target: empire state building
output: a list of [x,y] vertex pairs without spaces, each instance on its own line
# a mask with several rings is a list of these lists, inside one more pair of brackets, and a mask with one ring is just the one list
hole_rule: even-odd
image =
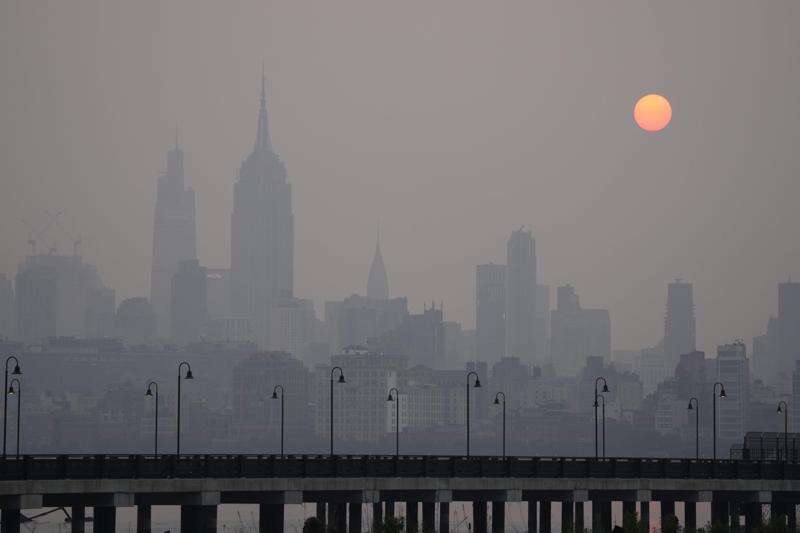
[[253,150],[241,164],[234,186],[233,210],[231,217],[231,299],[232,311],[235,315],[250,318],[257,343],[266,349],[270,347],[270,321],[271,311],[279,299],[293,297],[294,219],[291,198],[291,186],[288,182],[286,167],[272,147],[270,138],[264,78],[262,74],[262,82],[257,134]]

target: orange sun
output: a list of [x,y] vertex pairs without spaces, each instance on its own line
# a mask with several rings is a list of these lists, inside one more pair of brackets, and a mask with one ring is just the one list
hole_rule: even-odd
[[672,116],[672,109],[670,103],[664,96],[657,94],[649,94],[640,98],[637,102],[634,109],[634,119],[638,126],[642,129],[649,132],[655,132],[663,130],[670,123]]

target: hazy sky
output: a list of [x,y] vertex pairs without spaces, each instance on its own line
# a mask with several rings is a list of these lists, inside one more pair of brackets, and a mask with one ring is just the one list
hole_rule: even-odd
[[[265,62],[273,143],[287,164],[293,186],[296,223],[296,294],[322,301],[364,291],[378,217],[382,220],[384,253],[393,295],[407,295],[414,311],[432,299],[445,301],[446,316],[472,328],[475,264],[505,261],[505,242],[511,230],[529,224],[537,239],[540,279],[552,285],[573,282],[586,306],[607,306],[611,309],[614,347],[633,348],[656,343],[662,335],[666,285],[675,276],[694,281],[700,348],[760,333],[776,305],[777,282],[793,274],[800,279],[800,208],[800,4],[795,0],[603,0],[405,0],[243,1],[191,0],[0,0],[0,272],[13,272],[28,248],[22,218],[41,223],[46,210],[63,210],[67,228],[83,234],[83,254],[122,298],[149,293],[154,188],[177,122],[181,125],[188,179],[197,192],[200,261],[211,267],[228,266],[232,178],[255,138],[261,61]],[[672,124],[661,134],[644,134],[631,122],[635,99],[649,91],[668,95],[675,111]]]

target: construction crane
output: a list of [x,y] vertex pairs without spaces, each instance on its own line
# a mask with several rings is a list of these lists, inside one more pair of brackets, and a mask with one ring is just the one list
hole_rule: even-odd
[[80,233],[75,236],[66,229],[59,219],[55,219],[55,224],[60,230],[70,241],[72,245],[73,251],[73,256],[78,256],[78,249],[82,243],[82,237]]
[[22,223],[28,228],[28,238],[27,243],[31,248],[31,255],[36,255],[37,249],[37,243],[44,233],[49,230],[52,226],[58,222],[58,218],[61,216],[62,212],[60,212],[53,214],[48,211],[46,211],[48,218],[47,222],[36,228],[31,223],[24,219],[22,219]]

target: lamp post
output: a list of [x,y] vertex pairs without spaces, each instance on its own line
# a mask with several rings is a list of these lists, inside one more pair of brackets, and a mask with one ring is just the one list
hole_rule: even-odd
[[[387,400],[389,402],[395,402],[395,406],[396,414],[395,412],[396,424],[396,433],[395,437],[396,443],[396,447],[395,456],[399,458],[399,394],[399,390],[395,387],[389,388]],[[392,394],[394,392],[396,399],[394,399]]]
[[[8,395],[17,395],[17,414],[16,437],[16,455],[18,459],[20,454],[21,418],[21,384],[19,379],[15,378],[11,380],[11,384],[8,390]],[[17,387],[15,390],[14,386],[15,382]]]
[[602,438],[601,455],[604,459],[606,455],[605,437],[606,433],[605,428],[605,398],[603,394],[598,394],[595,400],[594,408],[598,408],[598,399],[600,400],[602,416],[602,423],[601,425],[602,429],[601,434]]
[[784,413],[784,460],[788,461],[788,404],[782,400],[778,402],[777,413]]
[[[22,374],[19,363],[19,361],[16,356],[12,355],[5,360],[5,372],[4,391],[8,391],[9,385],[8,379],[9,373],[9,364],[13,359],[15,365],[11,374],[17,376]],[[7,445],[7,413],[8,395],[4,393],[4,403],[3,426],[3,457],[6,457]]]
[[470,377],[473,376],[475,377],[474,388],[480,388],[481,386],[479,378],[477,373],[473,371],[469,371],[467,375],[466,394],[466,427],[467,433],[466,450],[466,454],[468,458],[470,455]]
[[500,391],[501,392],[497,392],[493,403],[496,405],[501,405],[502,400],[502,456],[505,460],[506,454],[506,396],[504,392]]
[[276,385],[273,390],[272,399],[278,399],[278,391],[280,390],[281,411],[281,415],[280,419],[281,421],[280,444],[280,454],[282,458],[284,455],[284,412],[285,414],[284,405],[284,389],[282,385]]
[[343,384],[345,383],[345,379],[342,368],[338,366],[334,366],[331,370],[330,385],[330,455],[333,456],[334,452],[334,433],[333,410],[333,395],[334,375],[337,370],[339,371],[339,376],[338,383]]
[[[147,389],[145,395],[148,396],[154,396],[155,401],[154,412],[155,416],[154,435],[154,455],[157,456],[158,454],[158,420],[159,396],[158,383],[154,381],[148,382]],[[153,388],[155,391],[153,394]]]
[[[180,456],[181,428],[181,383],[183,379],[189,380],[193,380],[193,376],[189,362],[183,361],[178,364],[178,383],[177,406],[177,440],[176,455]],[[184,366],[186,367],[185,378],[182,374],[181,371]]]
[[696,459],[699,460],[700,458],[699,432],[699,417],[700,413],[699,400],[697,397],[690,397],[688,405],[687,410],[695,410],[696,426]]
[[721,382],[715,382],[713,386],[713,404],[712,408],[713,414],[713,426],[712,430],[713,434],[713,460],[716,461],[717,457],[717,421],[716,410],[717,390],[717,386],[721,387],[720,388],[719,395],[720,398],[725,398],[726,394],[724,386]]
[[598,450],[598,393],[598,385],[601,380],[603,384],[602,392],[605,393],[609,392],[609,390],[606,379],[601,376],[595,379],[594,390],[594,411],[595,433],[595,456],[597,459],[599,455]]

